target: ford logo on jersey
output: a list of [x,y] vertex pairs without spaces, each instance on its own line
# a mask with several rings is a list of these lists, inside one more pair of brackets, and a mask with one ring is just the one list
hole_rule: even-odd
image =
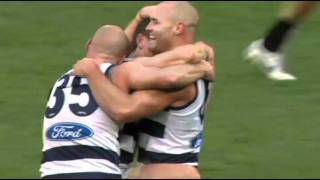
[[58,141],[68,141],[79,140],[87,138],[93,136],[94,133],[92,129],[82,124],[76,123],[70,123],[67,122],[63,123],[58,123],[51,126],[47,131],[46,136],[49,140]]

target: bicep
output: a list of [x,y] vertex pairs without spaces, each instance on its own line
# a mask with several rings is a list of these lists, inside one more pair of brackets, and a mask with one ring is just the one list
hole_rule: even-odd
[[128,81],[128,79],[129,75],[127,70],[124,65],[123,67],[122,65],[120,66],[118,66],[112,69],[113,70],[109,72],[107,76],[111,81],[114,85],[115,85],[121,90],[124,92],[129,93],[130,91],[130,85]]
[[145,66],[141,65],[137,68],[136,72],[130,75],[130,88],[136,90],[156,89],[168,91],[173,91],[184,88],[189,85],[202,78],[205,74],[206,69],[203,65],[199,63],[200,64],[196,64],[190,65],[192,64],[177,65],[164,68],[158,68]]
[[167,89],[162,87],[171,84],[168,84],[168,80],[169,76],[165,75],[164,74],[160,68],[144,66],[143,64],[139,63],[133,63],[129,64],[129,62],[125,69],[126,73],[128,86],[133,90],[137,90],[158,89]]
[[178,100],[179,100],[180,96],[182,93],[182,91],[172,92],[169,93],[161,91],[151,90],[146,90],[144,91],[137,91],[132,94],[133,101],[135,101],[131,111],[132,113],[131,115],[132,119],[137,119],[155,114],[160,112]]

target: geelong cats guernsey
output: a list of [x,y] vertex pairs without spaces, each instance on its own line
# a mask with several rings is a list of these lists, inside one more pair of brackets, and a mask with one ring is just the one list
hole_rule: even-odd
[[[111,177],[118,177],[121,173],[118,166],[119,162],[119,148],[118,137],[119,125],[110,119],[99,107],[94,98],[88,85],[87,79],[74,76],[70,71],[57,80],[50,94],[44,119],[43,128],[43,157],[40,171],[42,177],[49,177],[53,175],[76,173],[84,174],[89,173],[103,175],[103,177],[109,177],[108,175],[116,175]],[[112,64],[106,63],[101,66],[102,72],[107,72],[112,66]],[[88,176],[87,178],[96,177],[94,176]]]

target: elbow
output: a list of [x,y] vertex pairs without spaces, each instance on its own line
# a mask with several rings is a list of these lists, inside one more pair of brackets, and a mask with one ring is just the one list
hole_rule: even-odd
[[107,116],[108,116],[114,121],[118,123],[124,123],[129,116],[129,112],[127,108],[125,107],[121,107],[117,106],[109,107],[107,105],[107,107],[100,104],[101,105],[100,107]]
[[135,120],[133,115],[133,111],[132,108],[122,108],[118,110],[113,112],[111,116],[111,118],[115,121],[119,123],[125,123],[130,122],[134,120]]
[[120,123],[126,123],[135,121],[140,119],[149,115],[148,111],[145,110],[147,106],[147,102],[144,98],[140,98],[133,101],[132,101],[129,103],[124,107],[120,108],[116,111],[113,111],[111,119],[112,118],[115,122]]
[[129,113],[125,110],[120,110],[113,112],[111,116],[111,118],[115,121],[119,123],[123,123],[127,122],[127,121],[129,118]]

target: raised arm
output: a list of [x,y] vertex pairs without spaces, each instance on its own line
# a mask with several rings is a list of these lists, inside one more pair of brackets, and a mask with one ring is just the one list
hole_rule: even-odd
[[136,41],[134,39],[136,32],[136,31],[140,23],[141,23],[146,19],[147,19],[149,15],[148,15],[152,10],[154,6],[147,6],[143,8],[137,13],[137,14],[133,20],[129,23],[125,30],[125,32],[130,42],[130,44]]

